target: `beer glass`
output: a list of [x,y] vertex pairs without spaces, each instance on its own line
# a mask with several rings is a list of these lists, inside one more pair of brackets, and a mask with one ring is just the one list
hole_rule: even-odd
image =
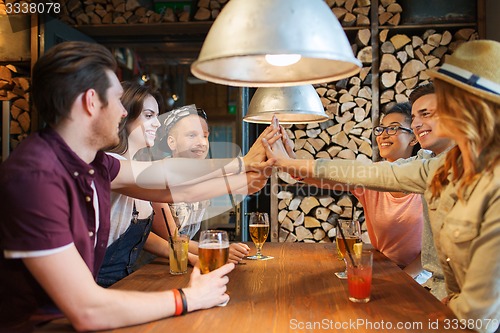
[[198,247],[198,252],[200,267],[202,274],[208,273],[224,265],[228,261],[229,251],[229,242],[227,232],[218,230],[205,230],[201,232]]
[[252,240],[255,245],[257,250],[256,254],[252,256],[246,257],[247,259],[260,260],[270,259],[273,257],[262,255],[261,251],[264,244],[268,236],[269,232],[269,218],[267,213],[254,212],[250,214],[249,228],[249,232]]
[[[337,251],[339,259],[344,261],[345,265],[347,265],[346,257],[348,256],[345,245],[347,245],[351,254],[355,254],[353,248],[355,243],[361,242],[361,231],[359,221],[355,220],[338,220],[336,228],[336,241]],[[335,273],[336,276],[341,279],[347,279],[347,266],[344,271]],[[344,239],[341,237],[344,236]],[[339,229],[342,228],[342,230]]]

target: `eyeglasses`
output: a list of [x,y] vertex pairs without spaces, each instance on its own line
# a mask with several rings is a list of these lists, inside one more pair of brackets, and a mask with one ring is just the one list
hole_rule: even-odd
[[201,108],[197,108],[197,113],[198,115],[206,120],[208,120],[207,114],[206,114],[205,110]]
[[407,132],[409,133],[413,133],[413,131],[411,129],[400,126],[390,126],[386,127],[380,126],[376,126],[373,130],[373,132],[375,136],[379,136],[383,134],[384,130],[390,136],[394,135],[399,131],[397,130],[402,130]]

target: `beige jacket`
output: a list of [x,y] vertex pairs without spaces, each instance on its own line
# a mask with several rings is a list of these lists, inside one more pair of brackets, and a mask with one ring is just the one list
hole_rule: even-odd
[[[441,300],[447,296],[447,292],[444,280],[444,275],[442,270],[434,243],[428,210],[428,205],[424,197],[422,200],[424,221],[423,225],[422,236],[421,261],[422,267],[426,270],[432,273],[432,277],[423,284],[423,286],[431,288],[430,292],[437,298]],[[398,164],[407,163],[413,161],[416,159],[428,159],[436,157],[432,151],[420,149],[417,155],[406,159],[399,159],[394,162]],[[446,155],[445,151],[439,155]]]
[[317,160],[315,167],[315,178],[324,178],[343,183],[361,186],[384,191],[401,191],[417,193],[423,193],[429,207],[429,214],[436,247],[444,273],[448,293],[453,296],[449,305],[458,318],[468,320],[463,323],[472,323],[469,327],[480,332],[496,332],[500,318],[500,166],[496,167],[493,175],[484,175],[469,188],[463,201],[458,200],[456,187],[451,183],[444,188],[439,198],[431,200],[431,193],[427,190],[435,172],[443,163],[445,155],[433,159],[417,160],[403,164],[383,162],[366,164],[362,162],[342,160]]

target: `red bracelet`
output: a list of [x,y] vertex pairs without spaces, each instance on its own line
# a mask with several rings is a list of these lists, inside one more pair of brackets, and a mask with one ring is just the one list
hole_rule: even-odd
[[178,289],[173,289],[172,291],[174,296],[175,304],[175,309],[174,316],[178,316],[182,314],[183,310],[183,302],[180,293]]

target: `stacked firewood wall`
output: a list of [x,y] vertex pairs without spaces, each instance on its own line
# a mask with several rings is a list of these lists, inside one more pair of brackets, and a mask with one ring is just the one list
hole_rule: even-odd
[[[370,0],[325,0],[342,25],[343,26],[369,26],[370,24],[369,18],[370,6]],[[224,6],[226,5],[229,0],[199,0],[194,18],[195,21],[202,21],[215,20]]]
[[[372,106],[372,79],[371,66],[372,60],[371,33],[369,29],[360,29],[357,33],[352,48],[357,57],[363,64],[361,71],[355,76],[334,82],[316,85],[315,88],[330,119],[326,122],[303,125],[294,125],[286,130],[289,136],[295,143],[295,151],[299,159],[337,158],[366,161],[372,160],[373,153],[371,144],[372,122],[371,118]],[[285,173],[278,173],[281,185],[278,194],[278,223],[280,224],[279,241],[330,242],[335,239],[335,229],[333,223],[338,219],[364,219],[362,207],[349,192],[335,191],[317,196],[315,188],[304,189],[298,193],[292,188],[293,184],[297,185],[295,180]]]
[[30,95],[30,80],[22,70],[16,66],[11,64],[0,65],[0,101],[9,101],[10,109],[10,122],[9,126],[10,140],[10,148],[12,149],[16,147],[21,141],[25,139],[30,132],[31,128]]
[[382,30],[379,35],[380,43],[381,58],[379,70],[380,74],[380,102],[383,110],[389,108],[396,103],[408,101],[408,97],[413,89],[422,84],[429,82],[429,78],[425,70],[433,68],[441,65],[446,55],[451,53],[462,43],[469,40],[473,40],[478,38],[478,34],[474,29],[466,28],[455,32],[448,30],[439,32],[433,29],[429,29],[421,35],[395,34],[389,37],[389,30]]
[[343,26],[349,27],[354,26],[370,26],[370,0],[325,0],[326,2],[341,24]]
[[182,13],[176,13],[171,9],[164,10],[164,13],[157,13],[151,9],[144,8],[138,0],[68,0],[61,3],[62,12],[59,19],[71,25],[79,25],[120,24],[141,24],[167,22],[189,21],[189,12],[186,14]]
[[[446,55],[452,53],[461,43],[479,38],[475,29],[463,29],[438,31],[431,29],[419,33],[407,34],[395,33],[395,30],[384,29],[379,32],[379,53],[380,64],[377,70],[379,74],[379,110],[372,110],[372,62],[373,52],[370,43],[370,29],[359,28],[352,46],[354,53],[364,66],[358,75],[342,80],[314,86],[322,101],[330,120],[324,123],[293,126],[286,131],[294,141],[297,155],[301,159],[333,158],[369,160],[375,157],[372,148],[372,116],[374,112],[378,114],[398,102],[408,101],[408,97],[412,90],[421,84],[430,82],[425,70],[441,65]],[[364,220],[364,213],[361,206],[351,194],[336,191],[315,196],[316,188],[309,187],[309,193],[302,188],[299,192],[294,187],[300,186],[287,174],[279,173],[278,209],[279,241],[328,242],[335,240],[335,229],[331,222],[339,218]],[[388,26],[399,24],[402,7],[393,0],[381,0],[378,10],[379,16],[379,24]],[[343,14],[337,16],[344,26],[349,26],[341,19],[354,10],[340,10],[335,7],[343,4],[351,6],[353,1],[327,1],[334,12]],[[334,219],[327,220],[332,213]]]
[[280,227],[279,234],[279,242],[330,242],[336,238],[335,222],[339,219],[351,220],[355,219],[363,221],[363,208],[351,194],[340,191],[331,191],[327,195],[313,187],[306,187],[301,189],[298,184],[293,185],[294,181],[290,179],[289,175],[281,172],[277,175],[283,182],[291,185],[280,185],[281,189],[278,194],[278,223]]
[[[68,0],[63,2],[63,13],[60,18],[71,25],[100,24],[151,23],[197,21],[212,21],[216,19],[222,9],[231,0],[199,0],[195,8],[180,9],[165,8],[161,12],[156,12],[151,8],[144,8],[138,0]],[[356,26],[370,26],[370,0],[325,0],[342,25],[347,27]],[[399,24],[400,18],[401,6],[397,4],[395,0],[381,0],[379,7],[379,24],[394,25]]]
[[219,14],[222,9],[226,4],[230,0],[199,0],[194,18],[195,21],[206,21],[215,20]]
[[[412,90],[419,85],[429,81],[425,70],[441,65],[446,55],[452,53],[460,43],[479,38],[475,29],[437,29],[422,30],[389,29],[399,25],[404,10],[396,0],[378,0],[378,24],[390,28],[377,31],[379,68],[372,68],[373,52],[370,24],[372,0],[324,0],[346,30],[351,41],[353,52],[363,65],[358,75],[338,81],[315,85],[316,90],[330,119],[326,122],[292,126],[287,129],[288,135],[294,140],[297,156],[302,159],[333,158],[364,160],[375,160],[376,152],[372,150],[372,119],[377,119],[380,112],[398,102],[407,101]],[[321,191],[296,182],[287,174],[279,173],[278,207],[279,241],[329,242],[335,239],[335,229],[328,217],[362,220],[364,215],[362,208],[350,193]],[[143,6],[144,1],[134,0],[62,0],[62,20],[71,25],[97,24],[139,24],[196,21],[213,21],[229,0],[199,0],[196,7],[187,12],[167,8],[159,14]],[[13,67],[1,66],[0,71],[0,100],[11,100],[11,143],[14,147],[26,136],[30,127],[29,96],[29,80],[16,74]],[[373,95],[372,87],[378,90],[378,94]],[[373,82],[374,74],[378,74],[377,82]],[[375,102],[373,96],[379,97]]]
[[401,18],[401,14],[403,10],[400,4],[397,3],[397,0],[380,0],[378,8],[378,24],[381,25],[395,26],[399,25]]

